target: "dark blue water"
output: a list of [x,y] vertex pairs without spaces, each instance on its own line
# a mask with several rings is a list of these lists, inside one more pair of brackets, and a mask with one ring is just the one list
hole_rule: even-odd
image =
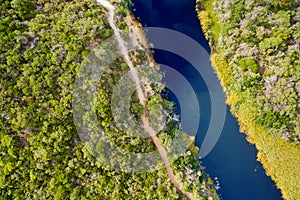
[[[212,178],[217,177],[221,188],[217,191],[223,200],[272,200],[281,199],[281,194],[276,188],[274,183],[266,174],[260,163],[256,161],[256,150],[254,146],[246,142],[245,135],[240,133],[236,119],[230,114],[228,106],[227,109],[226,119],[222,133],[217,143],[211,152],[205,157],[202,160],[207,172]],[[144,26],[153,27],[151,26],[168,28],[179,31],[191,37],[204,47],[208,53],[210,50],[202,32],[195,10],[195,0],[133,0],[136,10],[134,14]],[[180,72],[190,83],[197,96],[201,113],[206,113],[200,115],[199,126],[196,137],[196,145],[200,147],[202,143],[210,122],[211,108],[211,103],[205,83],[202,78],[190,63],[178,56],[166,51],[155,49],[154,57],[157,63],[168,65]],[[176,111],[180,113],[180,106],[175,94],[169,91],[167,97],[176,103]],[[186,98],[186,104],[190,103]],[[217,81],[213,84],[220,84]],[[212,70],[210,66],[208,70]]]

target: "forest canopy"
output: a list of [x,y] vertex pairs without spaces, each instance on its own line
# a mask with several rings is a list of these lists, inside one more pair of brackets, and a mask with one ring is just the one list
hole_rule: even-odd
[[[75,200],[82,199],[182,199],[186,198],[171,183],[165,169],[141,173],[131,173],[114,170],[107,167],[93,156],[80,139],[73,121],[72,100],[76,74],[82,66],[84,58],[102,41],[112,36],[113,32],[106,19],[106,9],[92,0],[74,0],[70,1],[54,0],[0,0],[0,175],[0,200],[13,199],[17,200],[30,199],[68,199]],[[100,124],[111,141],[127,151],[139,151],[146,152],[156,150],[151,140],[138,141],[129,134],[117,129],[110,129],[112,124],[111,105],[111,89],[128,69],[123,59],[119,58],[106,69],[112,73],[106,74],[98,84],[97,92],[95,92],[97,115]],[[202,167],[198,158],[198,150],[192,145],[182,156],[171,164],[178,179],[185,184],[185,190],[194,193],[199,199],[206,198],[214,192],[211,181],[202,171]],[[128,9],[129,1],[124,1],[116,4],[119,23],[119,28],[127,31],[124,17],[129,13]],[[176,124],[170,123],[165,130],[160,133],[159,139],[167,145],[174,135],[179,132]],[[136,102],[132,102],[131,111],[137,115],[137,120],[143,108]]]

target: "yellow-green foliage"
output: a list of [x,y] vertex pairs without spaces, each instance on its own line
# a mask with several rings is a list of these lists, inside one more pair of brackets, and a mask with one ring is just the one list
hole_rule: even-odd
[[225,86],[229,85],[232,81],[232,71],[227,62],[221,56],[216,53],[215,53],[211,55],[211,62],[213,67],[217,73],[218,76],[220,80],[222,85]]
[[[201,23],[201,25],[204,31],[205,36],[207,39],[212,36],[212,38],[216,41],[217,41],[216,38],[218,38],[220,32],[220,28],[218,22],[217,16],[213,14],[213,8],[211,0],[207,1],[196,0],[197,4],[197,5],[196,9],[198,13],[198,17]],[[205,8],[205,10],[201,10],[201,9],[199,5],[203,5]]]
[[198,17],[201,22],[201,25],[204,32],[205,36],[208,40],[209,36],[208,32],[211,30],[209,30],[212,26],[212,21],[210,17],[209,18],[209,13],[205,11],[201,11],[198,13]]

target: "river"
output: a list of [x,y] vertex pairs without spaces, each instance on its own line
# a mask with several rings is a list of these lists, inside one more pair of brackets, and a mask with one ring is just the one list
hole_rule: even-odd
[[[247,142],[244,134],[240,133],[237,121],[230,113],[228,106],[226,118],[222,133],[217,143],[211,152],[206,156],[202,160],[205,170],[213,179],[217,177],[220,187],[218,194],[225,200],[274,200],[281,199],[280,191],[275,187],[275,183],[266,175],[262,166],[256,159],[256,151],[255,147]],[[202,32],[195,10],[195,0],[133,0],[135,7],[134,15],[144,26],[169,28],[183,33],[191,37],[204,47],[208,53],[210,50]],[[195,145],[200,147],[202,143],[210,122],[211,104],[206,85],[201,77],[189,63],[180,57],[165,51],[154,49],[154,57],[157,63],[170,66],[182,74],[188,80],[196,94],[201,112],[206,114],[200,114],[199,127],[196,136],[196,140]],[[177,105],[176,112],[180,113],[180,106],[175,95],[170,90],[166,97]],[[183,127],[183,129],[189,129],[189,127]],[[186,99],[187,105],[190,101]],[[213,70],[210,66],[208,70]],[[190,113],[193,115],[198,113]],[[192,132],[191,135],[196,135]],[[220,84],[218,82],[213,84]]]

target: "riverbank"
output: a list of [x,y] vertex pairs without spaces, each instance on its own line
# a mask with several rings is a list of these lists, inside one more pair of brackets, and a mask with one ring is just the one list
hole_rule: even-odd
[[[227,99],[227,104],[230,105],[232,114],[238,119],[241,131],[246,133],[248,142],[255,144],[258,151],[257,159],[263,164],[267,174],[275,181],[276,185],[281,191],[284,199],[300,199],[300,193],[299,179],[300,169],[300,147],[298,144],[284,140],[279,136],[272,135],[267,127],[257,123],[257,119],[261,117],[261,111],[255,100],[244,93],[234,89],[236,81],[234,74],[236,69],[232,67],[232,63],[224,57],[225,51],[224,47],[222,48],[219,43],[221,35],[225,31],[224,24],[221,24],[220,20],[214,11],[213,1],[201,1],[197,1],[197,10],[199,19],[203,29],[212,49],[211,58],[212,65],[218,76],[226,93]],[[234,43],[230,46],[235,47]]]
[[[161,144],[161,140],[156,134],[155,130],[151,128],[150,120],[147,114],[149,109],[147,105],[149,98],[144,94],[154,94],[150,86],[151,82],[147,82],[147,80],[143,80],[138,73],[138,71],[134,65],[132,60],[136,60],[137,58],[130,56],[130,53],[123,38],[121,36],[121,31],[117,27],[114,16],[115,14],[115,8],[109,1],[105,0],[98,0],[98,2],[108,9],[109,13],[108,20],[111,27],[118,42],[118,45],[122,55],[126,63],[129,68],[129,72],[131,76],[135,83],[136,87],[137,97],[139,102],[143,107],[144,112],[141,114],[140,119],[142,123],[144,130],[148,133],[159,153],[164,163],[167,173],[167,175],[174,187],[189,200],[200,199],[205,198],[198,193],[193,190],[196,189],[189,185],[187,185],[179,179],[178,175],[175,174],[171,164],[172,161],[169,158],[169,153],[165,147]],[[127,33],[132,41],[131,41],[133,46],[139,46],[149,52],[147,54],[148,63],[151,63],[154,67],[154,60],[151,53],[147,40],[143,32],[141,25],[135,20],[133,16],[128,13],[124,20],[124,21],[127,26]],[[208,192],[206,197],[209,199],[216,199],[218,198],[213,190]],[[203,187],[207,187],[204,181],[201,185]],[[192,188],[192,190],[190,191],[184,188]],[[192,146],[190,149],[198,149]],[[198,153],[194,151],[197,157]],[[195,180],[200,182],[199,178]],[[201,175],[197,173],[198,176]]]

